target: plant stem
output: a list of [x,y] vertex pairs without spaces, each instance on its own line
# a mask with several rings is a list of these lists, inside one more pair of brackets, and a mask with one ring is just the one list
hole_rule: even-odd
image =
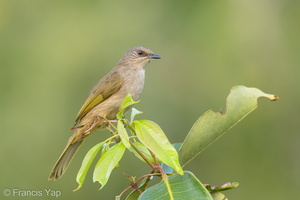
[[139,151],[137,147],[130,141],[129,141],[131,145],[136,151],[147,163],[148,164],[149,164],[152,169],[155,170],[158,168],[148,160],[143,153]]
[[156,165],[160,165],[160,164],[157,159],[156,155],[149,149],[148,150],[153,158]]
[[158,169],[161,173],[161,175],[166,185],[170,198],[170,200],[174,200],[174,199],[170,185],[168,181],[167,175],[166,174],[162,169],[160,166]]

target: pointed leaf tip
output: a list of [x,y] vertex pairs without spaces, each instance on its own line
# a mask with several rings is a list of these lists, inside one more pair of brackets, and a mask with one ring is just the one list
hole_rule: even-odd
[[243,86],[236,86],[232,88],[230,93],[227,98],[225,112],[214,112],[210,110],[203,114],[195,123],[188,134],[179,152],[180,163],[184,166],[194,158],[206,148],[239,122],[254,110],[257,108],[257,102],[258,98],[263,97],[270,99],[271,101],[275,101],[279,99],[279,97],[272,94],[267,94],[256,88],[250,88]]
[[78,186],[74,191],[75,191],[79,190],[82,186],[84,182],[86,175],[95,157],[100,150],[100,149],[104,144],[104,142],[100,142],[102,143],[99,143],[90,149],[84,158],[82,162],[82,164],[77,174],[76,180],[79,185]]
[[102,155],[100,159],[97,163],[94,170],[93,179],[94,182],[98,181],[101,185],[101,189],[104,187],[108,180],[113,169],[115,168],[122,157],[126,148],[123,142],[119,142],[111,148],[104,153]]

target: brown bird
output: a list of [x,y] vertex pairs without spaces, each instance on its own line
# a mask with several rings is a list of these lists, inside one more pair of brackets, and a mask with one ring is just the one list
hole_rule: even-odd
[[96,84],[89,94],[78,113],[75,122],[75,126],[71,129],[75,132],[69,139],[67,145],[54,166],[49,176],[49,180],[53,179],[56,180],[61,178],[84,139],[97,129],[103,129],[108,125],[107,120],[111,120],[115,119],[124,98],[126,94],[131,93],[133,100],[137,101],[141,94],[143,89],[145,76],[145,65],[153,59],[160,59],[161,57],[148,48],[140,46],[136,46],[126,52],[114,68]]

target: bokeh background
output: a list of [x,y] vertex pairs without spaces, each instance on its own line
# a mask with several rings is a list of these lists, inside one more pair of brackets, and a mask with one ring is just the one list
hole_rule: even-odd
[[[82,189],[76,192],[71,191],[77,187],[75,178],[83,157],[91,147],[110,135],[106,132],[98,132],[87,139],[62,179],[56,182],[46,180],[50,171],[72,132],[68,129],[72,126],[77,113],[88,92],[116,63],[125,51],[136,45],[147,46],[164,59],[152,61],[147,67],[145,90],[141,98],[142,102],[136,108],[145,112],[138,118],[152,120],[160,124],[172,143],[182,142],[192,125],[201,114],[210,109],[217,111],[225,107],[226,98],[231,88],[236,85],[256,87],[267,93],[279,95],[280,100],[276,102],[260,99],[258,109],[211,146],[184,169],[192,171],[203,183],[219,185],[229,181],[236,181],[240,183],[239,188],[226,192],[228,199],[267,199],[278,200],[299,198],[300,158],[299,112],[300,34],[300,0],[257,0],[189,1],[155,0],[149,1],[133,0],[125,1],[91,0],[85,1],[47,0],[0,0],[0,32],[1,100],[0,181],[1,199],[30,199],[34,197],[6,196],[2,193],[5,188],[25,190],[43,190],[43,195],[34,199],[112,199],[129,185],[124,173],[138,177],[149,172],[149,167],[127,152],[118,169],[114,171],[107,185],[99,192],[100,184],[92,182],[92,173],[89,173]],[[45,189],[59,190],[63,193],[57,198],[46,195]]]

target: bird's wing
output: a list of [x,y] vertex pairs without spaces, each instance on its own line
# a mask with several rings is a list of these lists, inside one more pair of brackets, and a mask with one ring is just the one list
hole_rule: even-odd
[[116,71],[112,73],[107,75],[102,79],[99,82],[89,93],[87,98],[79,111],[75,121],[76,121],[77,124],[83,116],[87,114],[90,110],[100,103],[108,98],[119,90],[124,81],[122,77],[116,72]]

